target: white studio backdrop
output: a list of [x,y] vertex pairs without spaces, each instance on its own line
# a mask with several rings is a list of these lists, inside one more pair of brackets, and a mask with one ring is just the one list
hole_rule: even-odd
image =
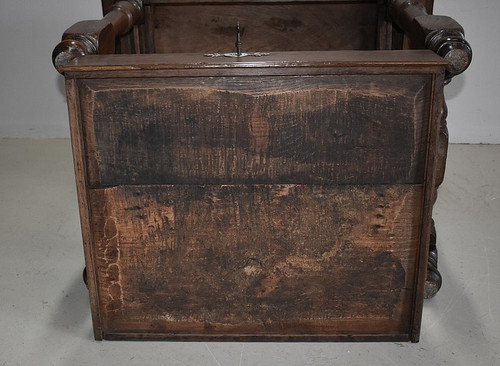
[[[63,79],[54,69],[51,62],[52,49],[58,42],[64,30],[77,21],[101,18],[100,0],[6,0],[0,2],[0,45],[2,52],[0,59],[0,138],[67,138],[69,134]],[[500,23],[497,19],[500,14],[500,0],[435,0],[435,14],[448,15],[460,22],[466,31],[466,38],[472,46],[474,54],[472,64],[465,74],[455,77],[451,84],[445,88],[449,110],[448,122],[451,143],[500,143],[500,100],[497,89],[500,84],[500,69],[496,66],[500,58],[497,38],[500,33]]]

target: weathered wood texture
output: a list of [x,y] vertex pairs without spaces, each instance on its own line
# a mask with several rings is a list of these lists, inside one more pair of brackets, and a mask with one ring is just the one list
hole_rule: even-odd
[[350,50],[361,49],[370,50],[376,48],[378,31],[377,1],[346,3],[333,2],[315,3],[314,6],[308,3],[292,2],[286,4],[274,3],[261,4],[243,3],[211,4],[156,5],[152,10],[154,29],[154,52],[160,53],[199,52],[234,52],[234,48],[237,21],[241,24],[243,35],[243,48],[245,52],[316,50]]
[[[434,184],[435,190],[433,197],[433,204],[437,198],[437,192],[438,188],[442,183],[444,179],[448,146],[448,140],[447,117],[448,113],[446,103],[443,101],[442,109],[438,118],[440,128],[439,133],[438,144],[436,152],[436,176]],[[438,260],[437,237],[434,221],[432,221],[432,225],[429,248],[429,255],[427,271],[427,276],[424,296],[428,299],[434,297],[442,286],[442,277],[438,269]],[[444,96],[440,97],[444,100]]]
[[250,77],[239,79],[229,77],[211,78],[170,78],[159,80],[138,79],[105,81],[91,80],[82,83],[82,97],[88,102],[82,104],[85,132],[89,144],[87,159],[90,186],[106,186],[123,184],[233,184],[272,183],[343,184],[423,183],[432,79],[430,75],[324,75],[316,77]]
[[115,38],[126,34],[131,30],[135,23],[140,20],[142,12],[142,2],[134,0],[119,1],[112,5],[107,14],[100,20],[93,20],[78,22],[65,31],[62,37],[62,41],[54,48],[52,55],[52,60],[54,65],[58,70],[67,63],[75,58],[91,54],[105,54],[114,53],[116,49]]
[[244,57],[240,58],[224,57],[208,57],[201,53],[177,54],[103,55],[91,55],[73,60],[60,69],[67,78],[95,79],[111,79],[143,77],[150,79],[165,76],[187,76],[191,77],[202,76],[251,76],[280,75],[309,76],[329,74],[361,74],[365,75],[422,74],[434,74],[449,63],[429,50],[382,50],[377,52],[367,51],[351,51],[273,52],[264,57]]
[[86,267],[85,272],[88,276],[87,286],[89,290],[89,294],[94,334],[95,339],[102,339],[102,335],[101,312],[99,308],[98,297],[97,276],[95,272],[93,243],[90,219],[91,216],[88,197],[89,192],[86,174],[87,168],[83,156],[85,155],[86,145],[83,135],[83,127],[81,123],[80,98],[78,92],[77,81],[73,79],[66,79],[66,85],[70,128],[76,185],[83,245]]
[[310,61],[302,53],[282,54],[267,61],[200,61],[199,55],[108,57],[121,62],[103,66],[99,57],[75,60],[64,67],[68,81],[73,141],[96,339],[121,339],[409,340],[418,341],[431,223],[431,213],[436,177],[439,124],[443,109],[441,100],[445,63],[431,52],[381,52],[371,64],[365,59],[371,52],[313,53]]
[[[234,42],[234,30],[236,22],[241,21],[246,29],[245,46],[258,51],[267,50],[277,51],[292,50],[389,49],[402,49],[404,30],[394,27],[386,18],[387,8],[393,1],[373,0],[219,0],[214,1],[198,0],[153,0],[143,2],[144,14],[143,23],[135,27],[134,32],[119,38],[117,53],[202,52],[226,52],[232,50]],[[112,10],[113,0],[102,0],[103,13],[106,14]],[[428,14],[432,14],[433,0],[421,0]]]
[[407,45],[410,48],[426,48],[432,50],[445,59],[449,61],[449,65],[447,71],[447,78],[449,79],[465,71],[471,63],[472,57],[472,50],[465,38],[464,31],[461,25],[452,18],[445,16],[438,16],[429,14],[424,4],[418,0],[392,0],[389,9],[389,19],[404,30],[406,35]]
[[422,185],[364,186],[313,186],[291,185],[215,186],[177,185],[173,186],[133,186],[91,190],[90,197],[100,303],[105,333],[159,333],[163,336],[198,334],[252,335],[369,335],[380,334],[405,336],[409,333],[417,250],[420,244],[420,210],[422,198]]
[[[446,152],[446,110],[443,99],[444,79],[465,70],[472,56],[460,25],[450,18],[431,16],[433,0],[218,0],[209,2],[201,0],[103,0],[104,19],[79,23],[68,30],[54,52],[55,66],[65,75],[89,290],[96,339],[372,340],[418,340],[424,295],[438,289],[437,268],[427,266],[429,241],[435,239],[432,223],[432,207],[443,175]],[[257,58],[203,57],[203,53],[234,52],[236,23],[241,23],[244,52],[271,52],[268,56]],[[394,48],[427,48],[435,51],[394,51]],[[425,291],[425,276],[434,280]],[[438,263],[432,246],[431,265]]]

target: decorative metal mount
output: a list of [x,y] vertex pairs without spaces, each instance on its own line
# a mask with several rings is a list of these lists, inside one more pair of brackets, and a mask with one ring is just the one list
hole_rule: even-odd
[[258,52],[250,53],[244,53],[240,50],[242,50],[242,43],[241,38],[242,34],[240,26],[240,24],[238,21],[236,28],[236,40],[235,44],[236,48],[236,52],[228,53],[208,53],[203,55],[206,57],[224,57],[237,58],[250,56],[253,57],[258,57],[267,56],[271,53]]
[[234,53],[209,53],[203,55],[206,57],[230,57],[234,58],[245,57],[249,56],[256,57],[268,56],[270,53],[255,52],[253,53],[240,53],[242,54]]

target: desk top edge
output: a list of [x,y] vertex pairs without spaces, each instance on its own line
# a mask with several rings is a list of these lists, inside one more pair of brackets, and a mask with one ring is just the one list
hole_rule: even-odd
[[335,68],[363,67],[431,67],[442,68],[448,65],[447,61],[428,50],[393,50],[391,51],[333,51],[293,52],[272,52],[265,56],[258,57],[252,56],[235,58],[222,56],[210,57],[200,53],[192,54],[175,53],[171,54],[138,54],[116,55],[91,55],[77,58],[61,68],[62,72],[117,71],[148,70],[199,69],[258,68],[268,68],[321,67]]

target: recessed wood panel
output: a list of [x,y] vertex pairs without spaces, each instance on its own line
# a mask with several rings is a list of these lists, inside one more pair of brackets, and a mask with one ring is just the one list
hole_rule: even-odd
[[90,184],[94,186],[126,184],[233,184],[296,183],[312,184],[387,183],[422,183],[424,168],[432,77],[427,75],[309,75],[276,77],[216,77],[113,80],[91,80],[83,82],[87,102],[82,104]]
[[420,211],[422,203],[422,187],[409,185],[379,186],[343,186],[258,185],[254,186],[133,186],[91,190],[92,227],[103,333],[144,333],[168,335],[210,334],[241,335],[371,335],[391,335],[408,333],[414,290],[415,260],[420,238]]
[[236,28],[237,22],[241,24],[243,48],[244,52],[343,50],[372,50],[376,48],[377,40],[378,11],[376,1],[342,1],[309,3],[298,2],[278,3],[267,2],[253,3],[185,3],[152,5],[152,15],[155,49],[155,53],[179,53],[190,52],[203,53],[235,51]]

